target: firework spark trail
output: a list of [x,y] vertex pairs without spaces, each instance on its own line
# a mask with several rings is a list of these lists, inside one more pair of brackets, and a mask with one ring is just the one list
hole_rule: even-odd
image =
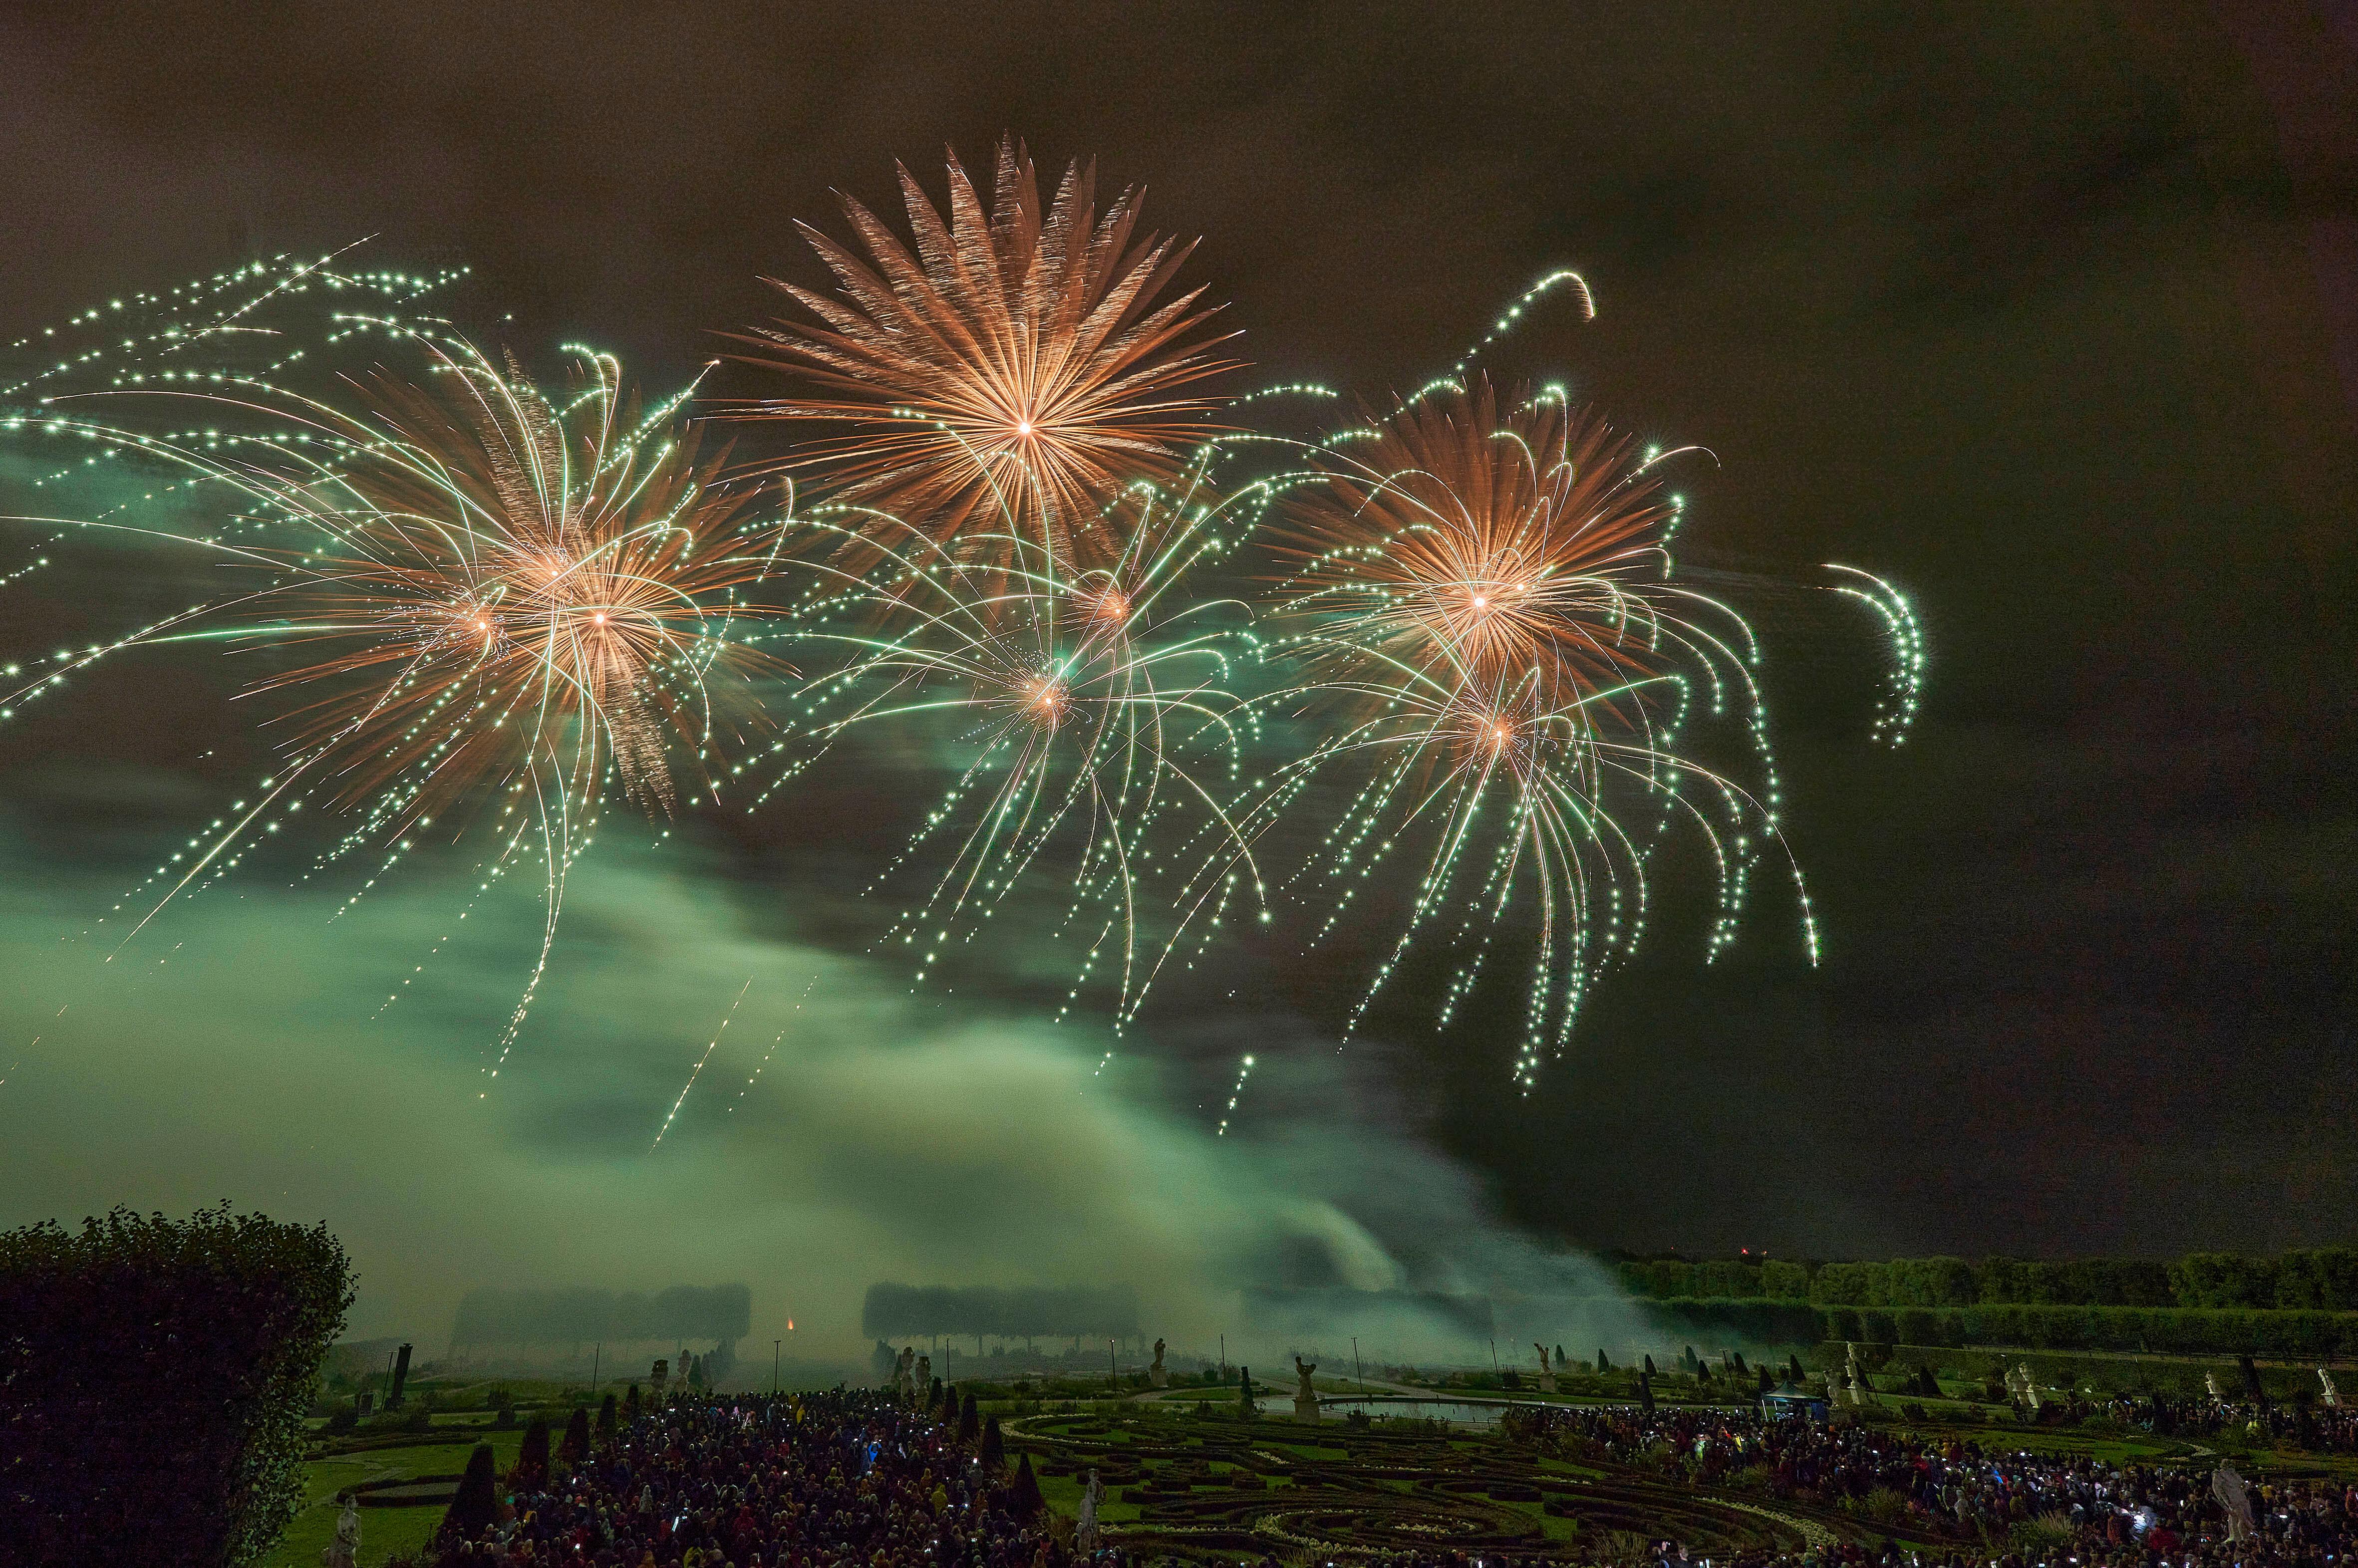
[[665,1117],[651,1146],[651,1151],[660,1145],[705,1065],[709,1060],[749,989],[754,977],[749,976],[748,981],[732,1002],[711,1040],[699,1058],[670,1110]]
[[1251,1054],[1241,1057],[1238,1070],[1215,1135],[1223,1138],[1228,1130],[1255,1063],[1255,1058]]
[[[791,1027],[791,1013],[788,1024],[781,1029],[755,1067],[727,1108],[732,1114],[765,1070],[777,1047],[781,1044]],[[818,981],[822,971],[816,971],[791,1012],[800,1013]]]
[[[266,576],[252,591],[219,597],[75,655],[0,697],[0,714],[58,687],[63,674],[133,649],[212,641],[242,652],[275,646],[327,655],[251,682],[249,693],[300,692],[308,699],[280,716],[288,757],[258,802],[157,869],[169,885],[131,929],[134,936],[177,895],[234,867],[249,840],[315,795],[358,816],[322,863],[376,846],[377,868],[341,906],[347,909],[400,860],[433,813],[467,800],[490,807],[501,843],[477,895],[525,855],[543,863],[544,918],[539,955],[485,1070],[498,1076],[548,967],[568,871],[591,841],[609,787],[654,813],[676,806],[672,745],[689,756],[698,795],[718,799],[717,677],[773,663],[748,647],[739,626],[772,612],[748,597],[773,568],[793,506],[772,525],[751,518],[756,488],[729,482],[669,423],[686,392],[638,416],[611,357],[574,350],[581,387],[561,405],[458,336],[385,318],[338,315],[339,331],[376,330],[423,353],[427,380],[413,385],[385,372],[330,403],[242,369],[129,371],[103,395],[109,411],[198,408],[223,424],[168,431],[83,416],[91,394],[52,395],[41,433],[77,438],[236,498],[240,536],[109,523],[84,524],[192,549]],[[759,722],[758,708],[733,678],[726,695]]]
[[1891,641],[1892,657],[1887,678],[1887,688],[1870,731],[1872,740],[1895,746],[1904,744],[1920,704],[1927,660],[1926,643],[1920,622],[1905,596],[1890,583],[1863,569],[1829,562],[1825,568],[1863,581],[1865,588],[1839,582],[1833,590],[1867,604],[1880,618]]
[[1089,524],[1113,495],[1132,480],[1175,481],[1215,403],[1184,389],[1231,368],[1199,334],[1213,310],[1195,308],[1202,289],[1160,299],[1195,247],[1152,236],[1132,244],[1141,201],[1129,190],[1096,214],[1093,170],[1071,167],[1044,212],[1029,154],[1012,139],[999,146],[994,196],[988,209],[954,154],[949,157],[947,221],[903,168],[899,176],[915,252],[855,200],[843,204],[869,262],[804,225],[805,235],[838,277],[840,298],[777,284],[818,322],[782,321],[741,339],[763,351],[749,362],[800,374],[829,395],[751,404],[751,416],[857,424],[859,433],[811,448],[849,500],[918,522],[939,545],[957,541],[1008,562],[1022,538],[1060,561],[1101,567],[1122,550],[1122,539],[1097,535]]

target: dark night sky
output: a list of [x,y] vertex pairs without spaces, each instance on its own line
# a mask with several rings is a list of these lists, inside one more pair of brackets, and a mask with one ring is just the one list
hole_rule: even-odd
[[[1533,1100],[1505,1093],[1509,1011],[1434,1040],[1413,1008],[1386,1015],[1344,1081],[1256,1102],[1269,1120],[1370,1118],[1440,1149],[1509,1221],[1583,1245],[1877,1251],[2257,1249],[2349,1238],[2358,1136],[2349,934],[2358,912],[2358,723],[2350,697],[2358,402],[2358,12],[2345,0],[1777,5],[127,6],[14,9],[0,28],[0,308],[11,332],[116,292],[211,270],[253,248],[311,250],[372,233],[384,257],[472,263],[471,304],[523,345],[589,336],[665,383],[720,351],[715,333],[773,313],[759,276],[816,276],[795,218],[841,231],[831,188],[886,203],[896,157],[935,185],[945,142],[974,160],[1012,129],[1048,164],[1093,154],[1105,184],[1143,183],[1153,224],[1204,238],[1191,274],[1226,300],[1259,380],[1312,379],[1375,395],[1421,384],[1544,270],[1575,265],[1597,291],[1597,322],[1551,321],[1517,346],[1517,367],[1563,372],[1651,438],[1704,443],[1722,463],[1692,484],[1691,550],[1775,578],[1853,560],[1905,584],[1928,622],[1934,664],[1920,734],[1900,753],[1868,749],[1861,713],[1811,698],[1807,647],[1786,674],[1795,838],[1828,931],[1828,962],[1807,970],[1775,912],[1715,970],[1675,930],[1606,989]],[[155,800],[218,739],[211,719],[124,738],[58,724],[0,738],[16,862],[55,869],[112,843],[55,780],[139,767]],[[1199,1013],[1169,1037],[1185,1102],[1255,1038],[1331,1034],[1335,1001],[1314,982],[1266,974],[1263,1015],[1225,1031]],[[817,848],[788,829],[708,846],[710,883],[752,930],[789,931],[781,892]],[[15,923],[70,926],[113,871],[12,908]],[[119,1195],[66,1182],[33,1202],[76,1213]]]

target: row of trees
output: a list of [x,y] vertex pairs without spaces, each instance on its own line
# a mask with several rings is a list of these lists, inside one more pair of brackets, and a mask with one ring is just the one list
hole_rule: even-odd
[[1780,1260],[1630,1260],[1618,1264],[1622,1282],[1633,1294],[1654,1299],[1759,1299],[1875,1308],[1950,1308],[2009,1305],[2313,1312],[2358,1312],[2358,1249],[2333,1248],[2256,1257],[2228,1253],[2195,1253],[2171,1260],[2105,1258],[2055,1261],[1941,1257],[1878,1261],[1812,1263]]
[[676,1286],[652,1293],[591,1289],[475,1289],[461,1300],[452,1334],[453,1346],[586,1344],[676,1340],[738,1341],[750,1334],[750,1288],[741,1282],[711,1286]]
[[1686,1299],[1650,1302],[1650,1312],[1665,1329],[1704,1341],[1738,1339],[1758,1343],[1833,1340],[1940,1346],[2003,1346],[2056,1350],[2116,1350],[2198,1355],[2241,1353],[2277,1357],[2358,1357],[2358,1313],[2239,1309],[2036,1304],[1880,1308],[1771,1299]]
[[867,1291],[862,1314],[863,1333],[889,1339],[931,1335],[985,1336],[1017,1338],[1037,1336],[1083,1336],[1098,1338],[1131,1338],[1140,1333],[1137,1292],[1130,1286],[1001,1290],[986,1287],[925,1287],[878,1282]]

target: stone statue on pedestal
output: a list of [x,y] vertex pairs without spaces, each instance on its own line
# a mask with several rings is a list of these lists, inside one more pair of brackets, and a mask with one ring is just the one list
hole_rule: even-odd
[[1095,1468],[1089,1470],[1081,1498],[1075,1539],[1076,1548],[1084,1554],[1093,1553],[1098,1548],[1099,1531],[1098,1515],[1104,1491]]
[[2329,1371],[2320,1366],[2317,1370],[2322,1386],[2321,1403],[2328,1408],[2339,1408],[2341,1403],[2337,1388]]
[[915,1368],[912,1380],[912,1399],[922,1400],[931,1397],[933,1386],[930,1355],[921,1355],[916,1357]]
[[1150,1385],[1152,1389],[1162,1390],[1168,1388],[1168,1373],[1164,1364],[1165,1342],[1159,1336],[1153,1346],[1153,1360],[1149,1370]]
[[1298,1380],[1298,1386],[1293,1403],[1297,1419],[1315,1422],[1320,1419],[1320,1401],[1313,1388],[1312,1376],[1315,1369],[1315,1364],[1304,1364],[1297,1355],[1294,1361]]
[[892,1376],[892,1390],[895,1397],[904,1402],[911,1397],[914,1386],[914,1347],[904,1346],[898,1354]]
[[1552,1393],[1557,1391],[1556,1375],[1551,1362],[1550,1352],[1544,1345],[1534,1342],[1539,1362],[1538,1386],[1541,1392]]
[[2214,1472],[2212,1492],[2226,1515],[2231,1542],[2243,1542],[2253,1533],[2253,1511],[2245,1484],[2229,1464],[2223,1462]]
[[355,1498],[346,1495],[331,1543],[320,1551],[320,1561],[324,1568],[354,1568],[361,1541],[361,1525]]

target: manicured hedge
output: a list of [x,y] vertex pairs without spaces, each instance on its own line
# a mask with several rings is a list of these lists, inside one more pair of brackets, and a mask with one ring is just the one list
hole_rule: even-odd
[[329,1232],[230,1212],[225,1205],[180,1221],[119,1209],[70,1233],[50,1222],[0,1235],[0,1540],[23,1561],[59,1565],[141,1563],[241,1568],[268,1554],[299,1503],[302,1426],[326,1352],[339,1334],[352,1294],[348,1258]]
[[2052,1350],[2122,1350],[2177,1354],[2340,1357],[2358,1355],[2358,1313],[2054,1305],[1996,1305],[1949,1308],[1849,1306],[1787,1300],[1685,1298],[1646,1302],[1646,1311],[1665,1331],[1704,1340],[1715,1334],[1752,1343],[1812,1342],[1829,1339],[1872,1343],[1963,1346],[2004,1346]]
[[1989,1306],[2081,1306],[2342,1313],[2358,1311],[2358,1249],[2336,1248],[2288,1252],[2274,1257],[2199,1252],[2170,1260],[2099,1258],[2057,1261],[1941,1257],[1869,1261],[1811,1263],[1777,1260],[1662,1259],[1624,1261],[1617,1266],[1624,1286],[1636,1294],[1660,1300],[1688,1298],[1806,1300],[1825,1304],[1890,1309]]

